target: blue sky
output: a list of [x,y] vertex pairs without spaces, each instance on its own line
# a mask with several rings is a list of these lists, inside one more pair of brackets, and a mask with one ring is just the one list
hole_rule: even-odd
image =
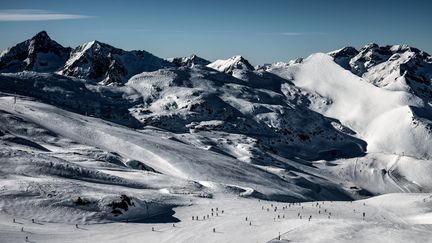
[[63,45],[73,47],[95,39],[127,50],[136,49],[146,50],[161,57],[185,56],[194,53],[210,60],[221,59],[239,54],[244,56],[254,64],[268,63],[278,61],[285,61],[299,57],[305,57],[312,53],[329,51],[349,45],[359,47],[370,42],[381,44],[408,44],[432,53],[432,0],[413,0],[409,1],[393,0],[364,0],[360,1],[340,0],[269,0],[265,1],[243,0],[219,0],[215,1],[195,0],[143,0],[139,1],[89,0],[60,1],[56,0],[7,1],[3,0],[0,3],[0,49],[4,49],[28,38],[41,30],[46,30],[51,37]]

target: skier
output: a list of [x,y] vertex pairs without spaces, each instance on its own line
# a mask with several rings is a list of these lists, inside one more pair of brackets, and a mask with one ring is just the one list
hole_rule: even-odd
[[215,228],[213,228],[213,232],[215,233]]
[[155,231],[153,226],[152,229],[153,233]]
[[78,224],[75,224],[76,228],[78,228]]
[[32,223],[35,223],[35,221],[36,220],[32,219]]
[[174,227],[175,227],[175,224],[171,225]]
[[192,216],[192,220],[194,220],[194,216]]

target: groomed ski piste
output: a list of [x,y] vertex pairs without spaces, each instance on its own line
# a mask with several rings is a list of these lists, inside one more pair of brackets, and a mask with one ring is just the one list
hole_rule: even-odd
[[[27,218],[16,218],[16,222],[12,224],[13,218],[1,213],[1,242],[24,242],[27,235],[30,242],[210,242],[369,242],[429,242],[431,234],[430,224],[432,219],[430,213],[431,201],[430,194],[390,194],[365,200],[350,202],[319,201],[297,204],[279,203],[260,201],[253,199],[241,199],[233,197],[216,197],[212,200],[206,199],[194,200],[194,206],[175,208],[174,216],[181,222],[151,223],[130,222],[99,224],[79,224],[77,229],[75,224],[65,224],[42,222],[33,223]],[[218,216],[211,216],[212,208],[215,214],[218,207]],[[192,216],[200,218],[192,221]],[[366,215],[363,221],[363,211]],[[20,232],[23,226],[25,231]]]

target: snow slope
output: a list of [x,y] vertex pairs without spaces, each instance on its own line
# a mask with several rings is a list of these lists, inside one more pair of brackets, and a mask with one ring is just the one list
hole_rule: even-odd
[[368,142],[368,151],[373,152],[398,153],[404,152],[428,159],[431,158],[430,149],[430,132],[424,128],[429,122],[420,127],[412,122],[416,117],[411,110],[411,107],[420,107],[428,110],[428,106],[418,97],[410,93],[402,91],[391,91],[379,88],[365,81],[339,66],[327,54],[315,54],[306,59],[304,63],[281,68],[276,67],[268,70],[284,78],[293,80],[294,84],[309,93],[316,94],[318,98],[310,104],[313,109],[326,115],[338,119],[344,125],[357,132],[361,138]]
[[[248,163],[243,162],[222,154],[213,152],[173,140],[160,138],[150,130],[145,132],[136,131],[88,117],[82,116],[47,105],[29,101],[19,101],[18,105],[12,107],[10,98],[2,98],[1,109],[13,114],[47,129],[52,132],[82,144],[93,146],[122,155],[124,157],[141,161],[146,165],[161,173],[182,179],[192,179],[200,181],[212,181],[219,184],[231,185],[249,188],[253,188],[258,197],[271,198],[283,200],[304,200],[309,197],[314,198],[339,197],[344,193],[330,181],[324,181],[318,178],[311,178],[309,182],[296,183],[296,179],[284,179],[277,175],[268,172]],[[322,188],[318,191],[310,190],[309,186],[314,180],[322,181]]]

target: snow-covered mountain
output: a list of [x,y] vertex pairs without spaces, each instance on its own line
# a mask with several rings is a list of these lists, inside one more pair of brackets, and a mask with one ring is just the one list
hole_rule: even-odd
[[196,65],[206,66],[207,65],[211,62],[198,56],[194,54],[190,55],[192,56],[184,57],[168,58],[167,60],[172,63],[176,66],[179,67],[184,66],[188,67],[192,67]]
[[51,39],[45,31],[40,32],[30,39],[25,41],[5,50],[0,53],[0,72],[13,72],[26,71],[49,72],[53,72],[59,70],[64,64],[69,57],[69,54],[72,48],[66,48]]
[[254,70],[254,67],[243,57],[239,55],[237,55],[225,60],[217,60],[207,65],[207,66],[216,70],[230,74],[232,74],[234,70],[250,70],[250,71]]
[[427,101],[432,99],[431,87],[432,71],[432,57],[424,51],[405,45],[381,46],[373,43],[365,46],[358,51],[350,46],[337,51],[328,53],[334,58],[335,62],[358,76],[362,77],[376,86],[391,90],[397,90],[410,92]]
[[[384,46],[370,44],[358,50],[350,46],[327,54],[319,53],[284,63],[280,62],[255,68],[242,56],[210,62],[195,55],[164,60],[144,51],[125,51],[97,41],[87,43],[72,50],[60,46],[42,32],[31,39],[3,52],[0,58],[0,176],[0,207],[11,215],[43,218],[47,221],[78,222],[103,222],[130,219],[142,220],[163,213],[170,213],[173,207],[187,205],[213,198],[241,197],[283,201],[336,200],[356,199],[392,192],[432,192],[432,152],[431,57],[426,53],[406,45]],[[44,217],[45,210],[52,210],[53,214]]]
[[62,69],[59,73],[68,76],[100,82],[105,85],[113,83],[118,84],[123,84],[131,77],[136,74],[146,71],[154,71],[162,68],[172,66],[168,62],[145,51],[125,51],[97,41],[91,41],[78,47],[73,50],[69,58]]
[[428,119],[430,112],[430,105],[424,101],[423,97],[417,95],[409,89],[403,90],[391,90],[381,87],[374,86],[368,76],[359,77],[343,69],[334,62],[331,57],[325,54],[314,54],[300,64],[276,67],[266,70],[279,76],[292,80],[296,86],[316,96],[311,101],[311,108],[320,113],[339,120],[344,125],[357,132],[368,144],[368,151],[375,152],[395,153],[400,154],[404,153],[423,158],[431,159],[430,149],[432,145],[430,139],[432,134],[430,128],[432,122]]

